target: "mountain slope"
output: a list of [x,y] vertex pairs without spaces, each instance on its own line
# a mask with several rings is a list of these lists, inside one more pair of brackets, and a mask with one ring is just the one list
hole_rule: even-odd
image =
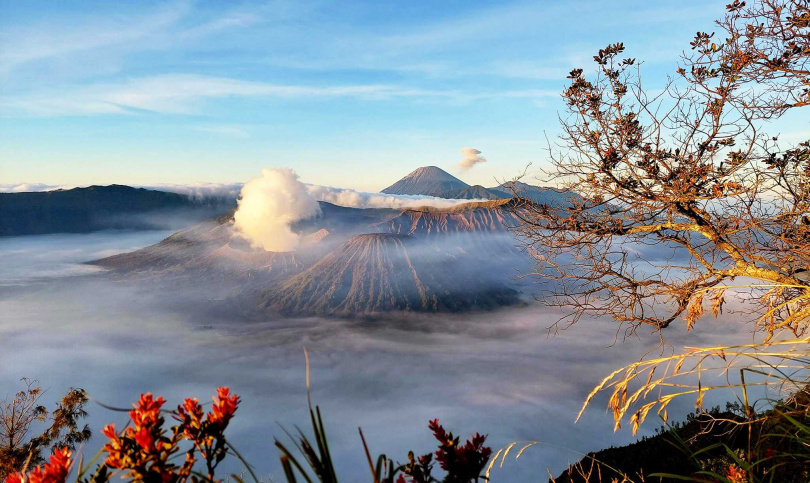
[[412,237],[390,234],[364,234],[350,239],[309,269],[267,290],[260,300],[258,306],[285,314],[309,315],[367,316],[394,311],[438,312],[443,311],[453,312],[474,309],[492,309],[500,306],[520,303],[517,291],[502,285],[489,282],[475,283],[453,269],[458,259],[441,253],[426,254]]
[[470,186],[441,169],[435,166],[429,166],[425,167],[420,167],[392,185],[382,190],[382,193],[400,195],[419,195],[444,197],[442,194],[449,191],[469,188]]
[[188,221],[200,221],[223,212],[232,207],[221,204],[208,204],[200,203],[184,195],[119,185],[111,185],[42,192],[0,193],[0,236],[13,236],[55,233],[85,233],[107,229],[150,229],[175,227]]
[[510,227],[516,226],[519,222],[519,214],[523,207],[523,202],[511,199],[465,204],[449,209],[439,210],[405,210],[399,215],[377,225],[380,230],[390,233],[420,236],[436,234],[486,232],[507,232]]
[[[131,252],[107,257],[90,263],[113,270],[117,273],[147,276],[177,276],[193,279],[205,276],[205,281],[222,280],[236,281],[244,277],[256,278],[255,283],[263,283],[300,272],[315,261],[309,253],[300,252],[270,252],[251,248],[247,242],[234,236],[231,226],[232,215],[223,215],[217,219],[205,222],[176,233],[156,244]],[[330,236],[328,230],[320,230],[302,238],[302,245],[313,245]]]
[[480,199],[491,200],[512,198],[512,193],[496,189],[487,189],[480,185],[475,185],[467,188],[450,190],[442,192],[441,196],[439,197],[451,199]]
[[531,185],[518,181],[509,181],[489,190],[507,193],[507,197],[517,196],[531,200],[539,204],[545,204],[555,206],[566,206],[571,204],[575,200],[579,198],[577,194],[565,191],[562,191],[551,188],[540,187]]

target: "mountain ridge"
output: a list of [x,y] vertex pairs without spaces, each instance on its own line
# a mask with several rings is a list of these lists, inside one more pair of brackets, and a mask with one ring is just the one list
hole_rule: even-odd
[[570,204],[579,197],[574,194],[552,188],[534,186],[517,180],[505,182],[495,187],[488,188],[481,185],[470,185],[439,168],[435,166],[425,166],[416,169],[390,186],[380,192],[387,194],[419,196],[429,196],[450,199],[490,200],[507,199],[516,196],[549,205],[564,206]]
[[0,236],[16,236],[58,233],[87,233],[108,229],[159,229],[174,228],[185,219],[196,222],[213,217],[236,206],[222,202],[203,202],[181,194],[114,184],[39,192],[0,193]]

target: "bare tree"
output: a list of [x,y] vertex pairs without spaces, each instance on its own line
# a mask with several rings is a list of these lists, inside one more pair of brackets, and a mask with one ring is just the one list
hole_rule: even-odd
[[[80,426],[79,421],[87,416],[84,406],[89,401],[83,390],[71,388],[59,402],[54,411],[50,412],[39,402],[44,392],[34,380],[23,378],[22,382],[26,387],[9,400],[0,402],[0,479],[13,472],[22,471],[25,466],[33,466],[43,462],[42,451],[48,448],[68,448],[75,449],[75,445],[88,440],[92,436],[88,425]],[[31,437],[32,427],[41,422],[46,425],[41,433]]]
[[565,132],[552,152],[552,179],[583,197],[571,207],[529,206],[519,230],[538,259],[538,275],[555,280],[551,302],[573,308],[567,323],[574,323],[585,314],[609,316],[622,323],[630,333],[644,324],[659,330],[682,318],[689,329],[703,314],[705,299],[715,314],[723,309],[727,292],[747,294],[756,304],[758,323],[768,338],[785,329],[798,336],[806,331],[810,313],[810,280],[804,274],[810,266],[810,141],[787,147],[763,131],[768,121],[810,103],[810,8],[805,0],[757,0],[751,7],[737,0],[727,6],[725,18],[717,22],[721,35],[698,32],[675,74],[661,91],[653,92],[643,88],[636,60],[620,58],[625,48],[621,43],[610,45],[594,56],[596,74],[587,76],[582,68],[571,71],[564,95],[567,111],[560,117]]

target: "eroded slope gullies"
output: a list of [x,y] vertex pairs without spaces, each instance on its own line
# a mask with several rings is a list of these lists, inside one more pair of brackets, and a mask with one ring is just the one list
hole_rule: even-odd
[[424,244],[411,236],[391,234],[364,234],[350,239],[309,269],[267,290],[260,299],[259,307],[289,315],[327,315],[350,316],[376,315],[391,311],[452,312],[479,309],[490,310],[501,306],[521,303],[517,291],[494,281],[471,276],[463,265],[471,261]]

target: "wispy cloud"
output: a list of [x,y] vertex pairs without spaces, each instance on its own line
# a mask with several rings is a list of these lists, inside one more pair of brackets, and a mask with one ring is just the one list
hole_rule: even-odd
[[[67,15],[38,23],[12,27],[6,24],[0,32],[0,75],[5,81],[14,80],[15,71],[30,68],[47,69],[57,65],[62,73],[76,58],[74,73],[90,75],[98,71],[108,73],[112,64],[123,70],[128,63],[124,61],[128,55],[149,51],[178,52],[194,45],[203,45],[217,34],[250,27],[260,23],[273,13],[269,7],[237,8],[205,14],[192,0],[180,0],[160,4],[156,7],[127,11],[124,5],[110,11],[84,15]],[[88,55],[104,64],[104,68],[85,62]],[[283,8],[279,15],[290,15]]]
[[35,116],[56,116],[122,114],[145,111],[174,114],[187,114],[197,112],[202,101],[236,97],[298,99],[350,97],[378,100],[398,97],[444,99],[455,102],[469,102],[493,97],[535,98],[559,95],[556,91],[535,90],[471,93],[455,91],[428,90],[392,85],[354,85],[320,86],[285,85],[228,78],[186,74],[169,74],[129,80],[123,83],[95,85],[57,92],[36,93],[18,97],[8,97],[0,101],[0,110],[8,114],[22,113]]
[[75,18],[55,24],[53,23],[30,25],[20,28],[6,28],[0,36],[0,71],[6,73],[26,63],[63,57],[78,52],[108,47],[120,47],[137,42],[140,49],[148,48],[162,32],[175,25],[191,11],[190,5],[187,1],[164,6],[153,12],[139,16],[124,15],[83,18],[77,23]]

